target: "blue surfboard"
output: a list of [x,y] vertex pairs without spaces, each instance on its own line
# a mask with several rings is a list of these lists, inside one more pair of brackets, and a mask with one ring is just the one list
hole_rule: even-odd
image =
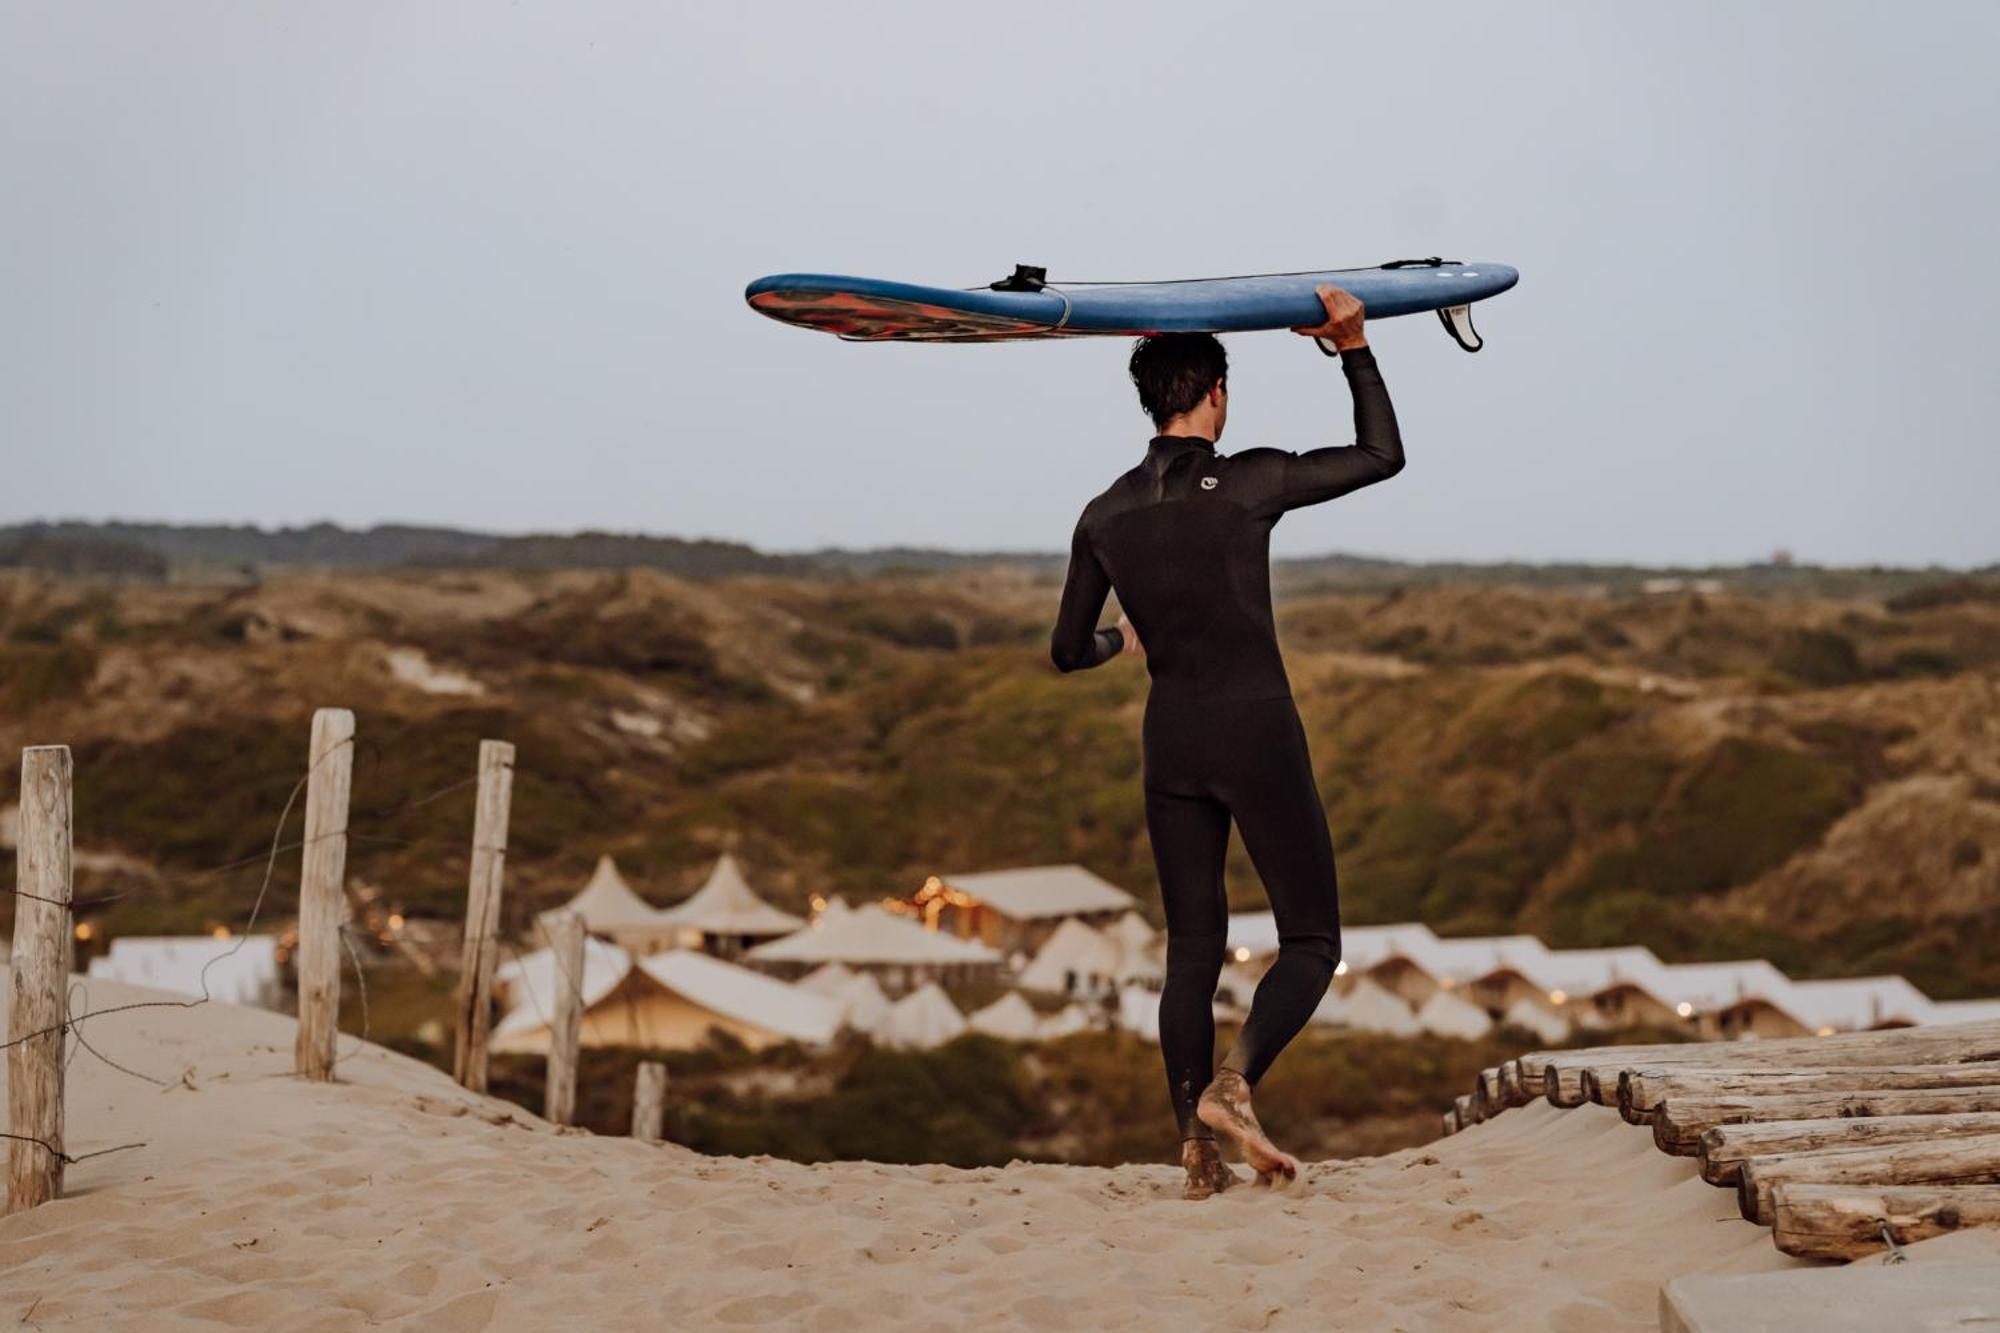
[[1460,347],[1475,352],[1482,343],[1471,323],[1470,305],[1511,289],[1519,279],[1516,268],[1499,263],[1463,263],[1434,257],[1359,268],[1153,282],[1079,282],[1048,279],[1043,269],[1019,265],[1012,276],[984,287],[957,289],[847,276],[795,273],[773,275],[751,282],[744,295],[753,309],[773,319],[855,341],[973,342],[1081,336],[1138,336],[1162,332],[1239,332],[1316,325],[1325,319],[1315,286],[1331,282],[1361,300],[1369,320],[1434,310]]

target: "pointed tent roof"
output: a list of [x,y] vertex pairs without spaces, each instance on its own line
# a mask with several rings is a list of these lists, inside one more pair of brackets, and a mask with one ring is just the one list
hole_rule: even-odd
[[1416,1012],[1416,1021],[1425,1031],[1440,1035],[1474,1039],[1484,1036],[1492,1029],[1492,1022],[1486,1011],[1449,990],[1439,989],[1432,994]]
[[771,906],[751,889],[732,853],[725,852],[719,857],[704,884],[688,898],[659,914],[665,924],[699,930],[706,934],[783,936],[806,926],[804,919]]
[[803,988],[825,996],[838,997],[856,974],[839,962],[830,962],[816,969],[795,983]]
[[1551,1044],[1562,1041],[1570,1035],[1572,1025],[1563,1017],[1552,1013],[1525,997],[1515,1001],[1504,1013],[1503,1022],[1530,1032],[1542,1041]]
[[[545,948],[517,957],[496,969],[496,980],[504,985],[510,1008],[492,1030],[496,1038],[548,1026],[552,1020],[554,998],[561,983],[553,950]],[[585,937],[584,973],[577,991],[585,1012],[615,990],[632,969],[632,956],[623,949],[599,939]]]
[[936,983],[927,983],[891,1006],[881,1029],[882,1039],[889,1045],[906,1048],[928,1049],[945,1044],[965,1031],[966,1020]]
[[1019,984],[1030,989],[1058,992],[1067,990],[1068,973],[1113,977],[1118,959],[1119,949],[1106,934],[1075,918],[1064,920],[1042,945],[1018,979]]
[[1003,915],[1021,920],[1130,909],[1137,904],[1133,896],[1077,864],[1061,864],[939,876],[946,884],[978,898]]
[[891,1003],[873,975],[865,972],[851,975],[836,997],[843,1006],[843,1020],[846,1026],[872,1037],[879,1035],[892,1007]]
[[1089,1012],[1081,1005],[1073,1003],[1042,1019],[1038,1026],[1038,1036],[1045,1040],[1060,1038],[1090,1028],[1092,1024]]
[[1402,999],[1363,977],[1340,1001],[1333,1021],[1361,1030],[1400,1036],[1417,1035],[1422,1029],[1410,1007]]
[[663,914],[637,894],[624,879],[609,855],[601,855],[593,873],[583,889],[562,907],[538,914],[541,919],[566,911],[582,915],[588,931],[594,934],[669,929],[671,924],[663,920]]
[[818,925],[754,947],[747,956],[757,961],[810,963],[841,962],[851,965],[901,965],[998,963],[1001,955],[987,946],[928,929],[908,917],[870,905],[838,915],[822,914]]
[[637,967],[660,985],[699,1006],[739,1022],[807,1044],[823,1044],[831,1039],[841,1024],[843,1003],[694,950],[674,950],[638,959]]
[[997,1000],[969,1015],[968,1024],[973,1030],[1002,1039],[1021,1041],[1032,1040],[1038,1035],[1040,1020],[1032,1006],[1016,991],[1009,991]]

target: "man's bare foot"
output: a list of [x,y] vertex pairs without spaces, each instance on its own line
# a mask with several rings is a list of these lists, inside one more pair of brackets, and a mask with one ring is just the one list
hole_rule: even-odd
[[1250,1087],[1240,1072],[1225,1067],[1202,1093],[1197,1106],[1197,1117],[1212,1129],[1233,1139],[1247,1162],[1257,1174],[1259,1183],[1269,1185],[1294,1179],[1297,1171],[1297,1162],[1279,1150],[1264,1133],[1252,1109]]
[[1182,1142],[1182,1162],[1186,1175],[1183,1198],[1189,1200],[1203,1200],[1237,1183],[1236,1177],[1223,1160],[1213,1138],[1190,1138]]

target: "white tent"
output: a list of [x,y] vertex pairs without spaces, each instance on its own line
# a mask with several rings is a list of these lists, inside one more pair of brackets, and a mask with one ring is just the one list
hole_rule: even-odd
[[1485,1010],[1446,989],[1439,989],[1430,996],[1416,1012],[1416,1021],[1424,1030],[1433,1034],[1471,1039],[1485,1036],[1492,1028],[1491,1018]]
[[1019,921],[1126,910],[1136,905],[1133,896],[1077,864],[1062,864],[939,876],[946,885],[976,897],[1000,914]]
[[678,931],[662,912],[641,898],[624,879],[610,856],[602,855],[585,887],[563,906],[538,914],[537,942],[546,942],[549,919],[560,912],[571,912],[583,917],[587,931],[636,952],[673,946]]
[[[788,1040],[817,1046],[831,1039],[841,1023],[843,1003],[694,950],[672,950],[639,958],[603,941],[588,939],[581,987],[583,1044],[674,1049],[697,1046],[713,1027],[720,1027],[755,1047]],[[546,1049],[557,987],[565,983],[548,949],[518,959],[508,979],[512,1006],[493,1028],[495,1050],[532,1051]]]
[[835,998],[843,1005],[845,1025],[868,1036],[878,1036],[893,1006],[876,979],[869,973],[852,974]]
[[966,1030],[966,1020],[936,983],[927,983],[891,1006],[882,1026],[880,1038],[885,1044],[902,1049],[931,1049],[949,1042]]
[[666,989],[691,1002],[744,1025],[788,1039],[815,1045],[829,1042],[842,1023],[844,1003],[774,979],[747,968],[691,950],[676,950],[640,959],[637,966]]
[[1545,1043],[1554,1044],[1567,1039],[1572,1028],[1567,1019],[1528,999],[1522,997],[1509,1007],[1503,1015],[1503,1023],[1528,1031]]
[[1025,989],[1058,994],[1092,994],[1115,984],[1119,947],[1103,932],[1072,917],[1060,923],[1018,978],[1018,984]]
[[804,919],[771,906],[751,889],[733,855],[725,852],[720,856],[704,884],[688,898],[661,913],[661,919],[668,924],[696,932],[703,936],[740,937],[768,937],[785,935],[807,925]]
[[968,1025],[972,1030],[1007,1040],[1024,1041],[1035,1039],[1039,1034],[1040,1020],[1032,1006],[1016,991],[1009,991],[998,999],[968,1016]]
[[[495,986],[500,996],[520,1018],[517,1027],[537,1017],[544,1027],[553,1014],[552,1004],[558,985],[553,950],[545,948],[511,958],[495,967]],[[586,935],[584,973],[578,992],[586,1009],[616,988],[632,968],[632,956],[625,948]]]
[[795,983],[803,988],[825,996],[838,997],[857,975],[839,962],[831,962],[818,968]]
[[1368,979],[1362,977],[1342,999],[1339,1009],[1340,1021],[1346,1026],[1359,1030],[1397,1036],[1414,1036],[1423,1030],[1408,1003]]
[[1160,933],[1137,912],[1128,912],[1104,928],[1104,934],[1117,942],[1130,954],[1152,948]]
[[819,964],[839,962],[849,965],[931,965],[996,964],[1001,960],[998,952],[984,945],[927,929],[912,918],[871,905],[839,913],[824,912],[814,926],[755,947],[747,956],[757,962]]
[[108,954],[90,960],[87,975],[193,996],[207,995],[216,1002],[274,1008],[281,986],[275,938],[260,935],[215,937],[206,935],[181,937],[120,937],[112,941]]
[[1094,1026],[1091,1016],[1084,1006],[1072,1003],[1057,1012],[1046,1016],[1040,1022],[1037,1035],[1044,1040],[1053,1040],[1086,1030]]
[[1149,1040],[1157,1040],[1159,1036],[1159,993],[1141,987],[1133,986],[1120,989],[1117,1019],[1118,1026]]

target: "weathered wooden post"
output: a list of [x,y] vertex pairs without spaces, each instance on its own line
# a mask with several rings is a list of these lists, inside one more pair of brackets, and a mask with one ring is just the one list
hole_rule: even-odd
[[488,1089],[488,1048],[493,980],[499,943],[500,910],[510,816],[511,788],[515,750],[509,742],[482,740],[478,760],[478,787],[460,976],[454,1076],[463,1087],[482,1093]]
[[554,981],[554,994],[546,1075],[545,1118],[558,1125],[569,1125],[574,1118],[582,1009],[581,991],[585,956],[585,922],[579,914],[562,911],[549,918]]
[[320,709],[314,714],[310,742],[299,911],[299,938],[296,956],[299,998],[294,1071],[309,1080],[330,1081],[334,1074],[340,989],[340,932],[346,916],[344,873],[355,725],[353,712],[343,709]]
[[633,1116],[631,1133],[633,1138],[646,1142],[659,1142],[663,1139],[667,1077],[666,1065],[658,1061],[642,1061],[637,1065]]
[[63,1179],[63,1087],[67,985],[65,940],[69,933],[72,893],[71,754],[67,746],[42,746],[23,750],[17,861],[17,896],[11,956],[11,997],[7,1057],[9,1132],[19,1137],[8,1140],[7,1213],[15,1212],[58,1197]]

